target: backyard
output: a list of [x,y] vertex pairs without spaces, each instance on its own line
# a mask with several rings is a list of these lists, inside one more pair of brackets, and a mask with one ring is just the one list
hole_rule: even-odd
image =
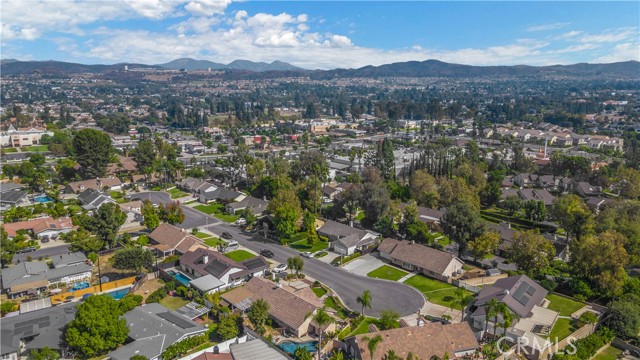
[[225,213],[225,209],[224,205],[217,203],[210,203],[212,204],[194,206],[194,210],[195,209],[209,215],[212,215],[217,218],[228,223],[233,223],[238,220],[239,216],[237,215],[233,215]]
[[[456,287],[447,283],[432,279],[426,277],[418,274],[408,279],[404,283],[415,288],[424,294],[428,301],[440,305],[459,310],[463,308],[458,304],[454,303]],[[470,291],[465,290],[465,296],[472,295]]]
[[593,360],[615,360],[624,352],[621,350],[613,347],[609,345],[609,346],[606,347],[601,351],[594,357],[593,356]]
[[187,193],[182,191],[177,188],[173,188],[167,191],[171,196],[172,200],[173,199],[184,197],[190,195]]
[[553,342],[559,341],[565,338],[575,331],[579,328],[574,320],[570,318],[558,318],[549,335],[549,340]]
[[393,267],[388,265],[384,265],[372,271],[367,274],[368,277],[383,279],[394,281],[397,281],[408,274],[408,273],[402,270]]
[[241,262],[255,257],[257,256],[245,250],[236,250],[224,254],[224,255],[233,260],[237,262]]
[[48,146],[46,145],[34,145],[30,146],[21,148],[21,151],[26,152],[44,152],[48,151]]
[[161,299],[159,303],[164,306],[172,310],[175,310],[187,304],[190,301],[181,298],[177,296],[171,296],[169,295]]
[[585,306],[585,304],[565,297],[554,294],[548,294],[545,298],[550,301],[548,309],[558,312],[562,316],[569,316],[578,310]]

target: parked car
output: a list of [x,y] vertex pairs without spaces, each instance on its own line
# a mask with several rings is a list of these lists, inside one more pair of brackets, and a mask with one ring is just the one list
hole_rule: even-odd
[[274,273],[279,273],[287,270],[288,268],[287,264],[281,264],[272,269],[273,274]]
[[223,232],[221,236],[225,239],[231,239],[233,236],[228,232]]
[[261,255],[267,258],[272,258],[274,257],[274,253],[270,250],[266,249],[261,249],[260,252]]
[[245,225],[247,221],[245,221],[247,220],[243,218],[239,218],[235,223],[238,225]]
[[301,256],[306,258],[310,258],[312,257],[312,253],[310,252],[303,252],[302,251]]
[[21,249],[16,252],[19,253],[23,253],[32,252],[37,250],[37,248],[33,247],[27,247],[22,249]]
[[44,243],[48,243],[50,239],[48,235],[44,235],[43,237],[42,235],[41,242]]

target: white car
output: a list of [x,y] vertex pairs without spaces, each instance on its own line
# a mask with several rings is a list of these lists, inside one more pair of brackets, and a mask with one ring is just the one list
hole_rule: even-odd
[[246,219],[242,218],[239,218],[235,223],[238,225],[242,225],[246,224],[247,220],[246,222]]
[[288,268],[287,264],[281,264],[272,269],[273,274],[274,273],[279,273],[287,270]]
[[310,252],[303,252],[302,251],[301,256],[306,258],[310,258],[312,257],[312,253]]

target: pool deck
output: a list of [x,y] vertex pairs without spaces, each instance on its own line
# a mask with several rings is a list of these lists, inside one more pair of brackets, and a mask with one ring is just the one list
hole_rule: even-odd
[[103,294],[109,292],[116,291],[123,288],[131,287],[135,283],[136,277],[130,277],[122,279],[105,283],[102,284],[102,289],[100,289],[100,285],[91,286],[87,288],[81,290],[71,291],[51,296],[51,300],[53,305],[64,303],[68,297],[73,297],[73,301],[80,299],[87,294]]

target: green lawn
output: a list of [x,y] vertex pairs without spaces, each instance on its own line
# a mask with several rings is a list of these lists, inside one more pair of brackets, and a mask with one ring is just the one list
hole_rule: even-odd
[[327,290],[321,287],[313,287],[312,289],[316,296],[320,298],[320,297],[324,296],[327,292]]
[[21,148],[22,151],[33,152],[44,152],[48,151],[48,146],[46,145],[32,145],[34,146],[30,146]]
[[611,346],[608,346],[605,348],[592,359],[593,360],[616,360],[620,354],[622,354],[623,351],[619,349],[615,348]]
[[342,319],[346,319],[348,315],[348,311],[345,309],[334,300],[333,297],[327,297],[325,300],[325,306],[329,308],[336,310],[337,316],[341,318]]
[[15,153],[19,151],[15,148],[3,148],[2,151],[2,153]]
[[256,257],[256,255],[244,250],[236,250],[223,254],[226,256],[235,261],[239,262]]
[[159,303],[164,306],[172,310],[175,310],[189,303],[189,301],[176,296],[166,296],[166,297],[162,299]]
[[374,278],[377,278],[389,280],[396,281],[408,274],[408,273],[404,271],[388,265],[384,265],[368,273],[367,276]]
[[216,203],[212,203],[207,205],[198,205],[193,208],[197,210],[209,215],[212,215],[217,218],[228,223],[233,223],[238,220],[239,216],[237,215],[233,215],[225,213],[225,207],[221,204]]
[[210,237],[213,237],[213,235],[206,233],[198,231],[195,235],[197,238],[202,239],[206,239]]
[[569,316],[586,305],[583,303],[557,295],[553,294],[548,294],[545,298],[550,301],[548,309],[559,312],[560,316]]
[[218,238],[212,237],[203,240],[205,244],[211,247],[216,248],[218,245],[226,243],[224,241]]
[[327,242],[320,241],[316,241],[313,245],[309,245],[306,239],[302,240],[292,243],[289,244],[290,247],[302,252],[309,252],[314,253],[325,249],[329,246]]
[[359,326],[350,333],[348,337],[362,334],[366,334],[369,332],[368,327],[371,323],[376,323],[377,319],[373,318],[367,318],[361,322]]
[[182,191],[177,188],[172,188],[174,189],[168,190],[168,192],[171,196],[172,200],[173,199],[184,197],[190,195],[187,193]]
[[74,213],[81,212],[83,210],[81,206],[79,205],[72,204],[67,207],[69,211],[73,211]]
[[558,342],[559,341],[565,338],[575,331],[579,328],[575,326],[573,321],[569,318],[559,318],[554,325],[550,333],[549,338],[550,341],[555,342],[557,337]]
[[[425,277],[425,276],[418,274],[408,279],[404,283],[413,287],[420,291],[424,294],[428,301],[437,304],[459,310],[462,310],[461,306],[453,303],[455,296],[456,287],[447,283]],[[472,295],[472,293],[464,289],[466,295]]]

